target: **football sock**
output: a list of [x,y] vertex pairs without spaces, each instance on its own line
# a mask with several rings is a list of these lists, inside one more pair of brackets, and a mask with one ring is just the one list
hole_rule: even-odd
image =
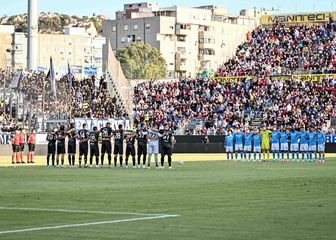
[[101,164],[103,167],[104,163],[104,154],[102,154],[101,157]]
[[154,154],[155,162],[156,167],[158,167],[158,154]]
[[148,157],[148,166],[150,166],[151,162],[151,160],[152,154],[149,154]]
[[138,155],[138,165],[140,165],[141,161],[141,155]]
[[262,158],[262,155],[260,151],[259,153],[259,160],[263,159]]
[[256,160],[256,151],[254,154],[254,160]]
[[124,166],[123,165],[123,157],[121,156],[119,156],[119,159],[120,167]]
[[296,159],[299,160],[299,152],[296,152]]
[[75,163],[75,155],[73,155],[72,158],[72,164],[74,167]]
[[163,168],[164,164],[164,155],[162,155],[161,158],[161,165]]
[[116,168],[117,164],[117,156],[114,156],[114,165]]
[[108,164],[111,165],[112,158],[111,154],[108,154]]
[[278,151],[277,154],[277,159],[280,160],[280,151]]
[[98,167],[99,163],[99,158],[100,157],[96,156],[96,164]]
[[79,159],[79,166],[81,167],[82,160],[82,156],[80,156]]
[[238,152],[236,152],[235,154],[235,158],[237,161],[238,157]]
[[48,154],[47,157],[47,166],[49,166],[50,160],[50,154]]
[[143,155],[143,165],[146,165],[146,156],[148,155],[144,154]]
[[68,155],[68,159],[69,165],[72,165],[72,155]]
[[172,159],[170,155],[168,155],[168,164],[170,168],[172,164]]
[[132,161],[134,167],[136,164],[136,159],[135,154],[133,157],[132,155]]
[[52,166],[55,166],[55,154],[52,154]]
[[273,160],[275,160],[275,152],[272,152]]

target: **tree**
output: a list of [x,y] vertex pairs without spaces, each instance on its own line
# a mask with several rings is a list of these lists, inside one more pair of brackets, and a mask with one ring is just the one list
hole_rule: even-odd
[[128,47],[117,50],[116,57],[119,60],[124,73],[127,79],[150,79],[154,80],[161,79],[166,77],[167,69],[167,65],[165,60],[156,48],[148,44],[146,44],[142,41],[137,41],[128,46]]

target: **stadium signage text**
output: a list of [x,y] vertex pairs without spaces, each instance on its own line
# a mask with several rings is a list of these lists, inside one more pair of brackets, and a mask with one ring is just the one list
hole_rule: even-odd
[[[328,77],[336,77],[336,74],[298,74],[294,75],[276,75],[268,77],[270,78],[270,79],[275,81],[280,80],[299,80],[307,82],[322,82],[324,78]],[[214,77],[213,79],[220,82],[225,82],[229,81],[232,82],[236,82],[240,80],[238,79],[251,79],[255,77],[251,76],[228,76],[226,77]]]
[[130,121],[129,119],[116,119],[108,118],[104,119],[100,118],[95,119],[83,118],[75,118],[74,120],[75,124],[75,128],[78,130],[81,129],[83,124],[86,123],[87,125],[87,129],[90,131],[92,131],[93,126],[97,126],[99,130],[100,129],[106,126],[106,123],[111,123],[111,127],[113,130],[117,130],[119,124],[122,124],[124,129],[127,130],[131,130]]
[[290,23],[288,24],[295,23],[299,24],[302,23],[311,23],[328,22],[330,17],[332,17],[336,16],[336,12],[319,12],[317,13],[302,13],[296,14],[276,15],[265,15],[261,17],[261,24],[264,25],[270,25],[278,23]]

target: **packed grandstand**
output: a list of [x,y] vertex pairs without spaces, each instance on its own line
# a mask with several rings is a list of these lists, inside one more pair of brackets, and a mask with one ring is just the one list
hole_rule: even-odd
[[[336,73],[335,37],[336,26],[332,21],[324,25],[291,26],[279,25],[266,29],[259,27],[247,34],[247,39],[238,47],[234,56],[215,71],[215,77],[207,75],[200,75],[196,78],[187,78],[176,81],[146,81],[135,85],[132,118],[136,126],[140,122],[145,121],[151,125],[159,127],[167,123],[179,134],[225,134],[228,128],[259,126],[265,125],[269,126],[288,127],[299,129],[315,126],[323,127],[324,131],[333,131],[330,127],[330,120],[336,117],[336,77],[331,74]],[[110,95],[104,77],[98,78],[94,76],[80,80],[72,78],[69,84],[68,76],[64,76],[57,81],[57,98],[53,97],[48,90],[50,87],[45,74],[33,72],[25,72],[18,89],[29,103],[27,114],[19,116],[20,124],[28,128],[44,110],[44,117],[48,119],[63,113],[68,117],[101,118],[112,118],[129,117]],[[3,131],[11,131],[17,122],[10,115],[9,102],[2,104],[0,115],[0,123]],[[323,74],[318,81],[305,81],[301,79],[299,74]],[[4,84],[4,78],[15,73],[1,70],[0,85]],[[44,103],[39,96],[45,92]],[[278,76],[276,81],[271,76]],[[293,76],[288,80],[288,74]]]

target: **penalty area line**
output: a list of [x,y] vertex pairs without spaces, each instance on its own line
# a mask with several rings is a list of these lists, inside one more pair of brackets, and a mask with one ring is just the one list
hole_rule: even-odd
[[61,225],[44,227],[32,228],[21,229],[4,231],[0,231],[0,235],[5,234],[17,233],[28,232],[37,231],[48,230],[65,228],[78,227],[90,226],[95,225],[99,225],[117,223],[129,222],[138,221],[168,218],[178,217],[180,215],[158,215],[160,216],[155,216],[143,217],[126,219],[116,220],[105,221],[93,222],[83,223],[77,224],[73,224]]

